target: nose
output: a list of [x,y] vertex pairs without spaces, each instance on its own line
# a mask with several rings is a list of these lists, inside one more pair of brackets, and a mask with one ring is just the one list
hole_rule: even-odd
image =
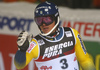
[[44,24],[43,22],[42,26],[46,26],[45,22]]

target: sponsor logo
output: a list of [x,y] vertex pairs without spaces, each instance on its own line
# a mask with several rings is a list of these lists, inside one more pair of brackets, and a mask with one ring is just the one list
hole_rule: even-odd
[[29,54],[32,50],[36,45],[36,43],[35,42],[31,42],[29,47],[27,51]]
[[39,40],[38,41],[38,42],[40,46],[45,44],[45,41],[44,43],[43,39]]
[[62,54],[62,49],[65,48],[72,46],[73,46],[73,41],[69,41],[67,42],[66,42],[54,45],[46,48],[44,54],[42,58],[43,60],[46,56],[48,58],[59,55],[60,54]]
[[78,37],[80,41],[82,48],[85,54],[86,54],[86,49],[84,45],[80,36],[79,34]]
[[31,24],[34,20],[33,19],[29,19],[21,18],[19,19],[15,17],[10,18],[5,16],[1,17],[3,16],[0,16],[0,29],[5,29],[3,28],[7,26],[9,29],[10,30],[15,30],[15,29],[19,31],[20,30],[25,30],[30,31],[30,28]]
[[75,61],[78,59],[75,57],[74,60]]
[[52,69],[52,66],[49,67],[45,66],[41,66],[40,69],[43,70],[48,70]]
[[65,32],[66,36],[67,37],[72,37],[72,35],[71,31],[67,31]]
[[40,7],[39,7],[35,10],[42,9],[51,9],[51,7],[49,6],[42,6]]

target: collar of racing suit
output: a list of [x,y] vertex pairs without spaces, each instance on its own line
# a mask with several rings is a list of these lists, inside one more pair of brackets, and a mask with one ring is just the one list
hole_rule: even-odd
[[63,31],[61,27],[58,27],[58,28],[54,33],[47,36],[43,36],[47,39],[52,40],[54,41],[57,40],[61,38],[63,34]]

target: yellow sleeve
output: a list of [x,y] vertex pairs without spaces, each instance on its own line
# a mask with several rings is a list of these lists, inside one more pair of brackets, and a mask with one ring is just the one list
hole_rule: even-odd
[[35,60],[39,55],[39,46],[37,41],[35,41],[37,40],[33,38],[31,42],[30,43],[28,50],[26,52],[26,65],[30,63],[29,62],[34,58]]
[[96,70],[94,64],[87,51],[86,50],[85,46],[82,40],[80,35],[77,30],[73,29],[72,29],[74,33],[76,39],[75,50],[76,56],[79,63],[83,70]]

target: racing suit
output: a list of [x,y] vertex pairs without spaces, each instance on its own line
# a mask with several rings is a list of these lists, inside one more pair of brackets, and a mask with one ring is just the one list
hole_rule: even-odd
[[[39,70],[79,70],[79,68],[78,61],[79,63],[83,69],[84,70],[95,70],[95,68],[93,62],[90,58],[88,53],[87,52],[84,44],[79,33],[78,32],[78,31],[72,28],[66,27],[59,27],[59,30],[56,36],[43,36],[40,34],[39,34],[33,38],[29,45],[29,46],[26,52],[20,52],[22,51],[18,50],[15,56],[15,64],[18,69],[20,69],[24,67],[34,58],[35,63],[38,69]],[[20,55],[20,59],[19,57]]]

